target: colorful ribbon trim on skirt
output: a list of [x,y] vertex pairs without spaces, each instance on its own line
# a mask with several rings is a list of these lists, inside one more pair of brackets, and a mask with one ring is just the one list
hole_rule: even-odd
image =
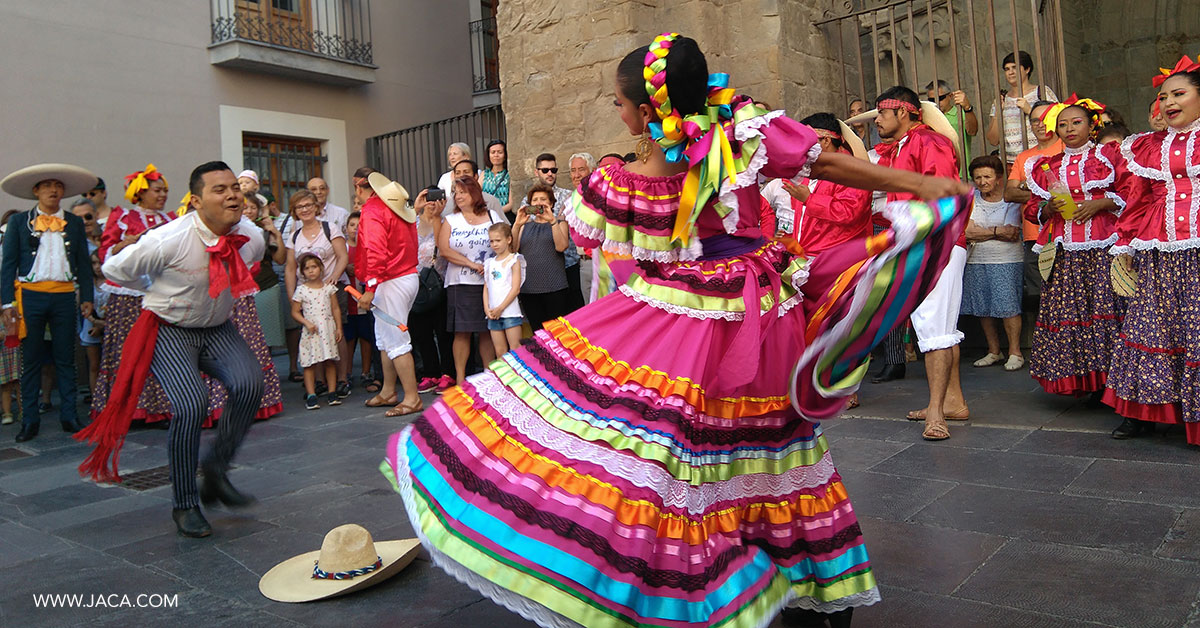
[[870,352],[894,328],[903,323],[933,288],[970,216],[972,196],[946,197],[933,202],[907,201],[888,203],[883,214],[892,221],[892,228],[865,240],[855,240],[822,252],[820,264],[811,269],[807,286],[828,286],[823,295],[811,295],[817,304],[808,313],[808,348],[793,369],[790,396],[797,411],[804,414],[796,400],[801,377],[808,377],[806,368],[812,367],[812,386],[824,397],[842,397],[855,393],[867,369]]

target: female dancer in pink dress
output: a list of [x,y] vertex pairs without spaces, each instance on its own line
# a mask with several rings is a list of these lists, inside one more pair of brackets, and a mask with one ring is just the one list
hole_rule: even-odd
[[[898,203],[889,210],[897,229],[828,249],[813,262],[764,238],[759,229],[759,176],[794,179],[809,175],[859,186],[913,192],[926,199],[967,191],[959,182],[878,168],[846,154],[822,154],[813,130],[727,89],[727,75],[711,75],[695,41],[669,33],[627,56],[618,68],[615,106],[632,134],[644,136],[639,163],[603,166],[582,182],[566,215],[578,244],[631,255],[640,267],[618,291],[568,316],[549,321],[533,338],[450,390],[410,428],[392,437],[383,471],[393,477],[414,527],[439,566],[497,602],[544,626],[765,626],[786,604],[846,626],[853,608],[880,599],[858,524],[818,423],[801,418],[827,418],[839,412],[866,370],[861,357],[888,329],[875,325],[856,343],[850,326],[876,319],[903,320],[931,287],[965,223],[964,203],[949,198],[936,211],[920,202]],[[896,289],[871,304],[868,291],[894,275]],[[917,240],[925,257],[900,259]],[[840,363],[842,352],[855,354],[854,364]]]

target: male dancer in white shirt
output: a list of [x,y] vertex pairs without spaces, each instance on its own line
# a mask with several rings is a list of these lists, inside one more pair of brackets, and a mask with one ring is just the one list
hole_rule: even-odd
[[[227,506],[247,506],[255,500],[231,486],[226,471],[251,423],[263,395],[262,373],[254,354],[229,319],[235,300],[257,290],[247,265],[262,259],[265,245],[259,229],[242,216],[243,196],[233,172],[222,162],[209,162],[195,168],[190,179],[189,212],[183,217],[144,234],[139,241],[105,260],[103,271],[110,281],[146,291],[143,313],[126,340],[111,399],[94,423],[76,436],[98,445],[79,470],[99,480],[119,479],[116,466],[119,451],[147,372],[153,373],[171,401],[173,416],[168,433],[170,476],[173,485],[174,519],[180,536],[205,537],[212,531],[198,504],[219,500]],[[218,425],[217,437],[201,463],[199,456],[200,429],[206,414],[208,395],[201,372],[219,380],[228,391],[228,401]],[[203,471],[203,486],[197,491],[195,475],[198,463]]]

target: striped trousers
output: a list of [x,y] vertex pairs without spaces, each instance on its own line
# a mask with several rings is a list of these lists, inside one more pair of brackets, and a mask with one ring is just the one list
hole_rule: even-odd
[[218,326],[206,328],[185,328],[164,324],[160,328],[150,370],[162,386],[172,405],[172,418],[168,433],[170,476],[173,486],[174,508],[183,509],[198,506],[196,472],[199,462],[200,433],[208,408],[208,389],[200,374],[206,374],[220,381],[228,392],[228,399],[217,425],[217,436],[204,458],[204,467],[223,472],[227,469],[248,429],[261,402],[264,386],[262,371],[256,357],[230,320]]

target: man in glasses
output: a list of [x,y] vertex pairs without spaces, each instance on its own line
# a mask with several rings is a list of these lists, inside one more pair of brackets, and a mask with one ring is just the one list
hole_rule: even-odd
[[[972,137],[978,134],[979,125],[976,113],[965,92],[961,90],[952,90],[946,81],[938,79],[936,87],[931,81],[926,87],[927,100],[936,104],[946,116],[959,139],[964,155],[971,155]],[[969,175],[966,171],[968,159],[962,159],[960,163],[960,176],[965,180],[969,180]]]
[[96,252],[99,247],[102,230],[96,218],[96,208],[93,202],[89,199],[85,196],[75,201],[71,207],[71,212],[83,220],[86,235],[88,242],[89,255]]
[[[572,191],[556,185],[558,173],[556,155],[549,153],[542,153],[535,159],[535,183],[542,183],[549,186],[554,190],[555,196],[554,212],[558,220],[565,220],[564,212],[572,197]],[[584,305],[581,286],[580,263],[580,254],[574,243],[570,242],[564,253],[566,270],[570,289],[570,297],[569,302],[570,312]],[[521,207],[529,206],[527,201],[522,201]]]
[[101,233],[112,209],[107,204],[107,193],[105,183],[102,178],[98,178],[96,186],[82,195],[94,204],[95,214],[95,218]]

